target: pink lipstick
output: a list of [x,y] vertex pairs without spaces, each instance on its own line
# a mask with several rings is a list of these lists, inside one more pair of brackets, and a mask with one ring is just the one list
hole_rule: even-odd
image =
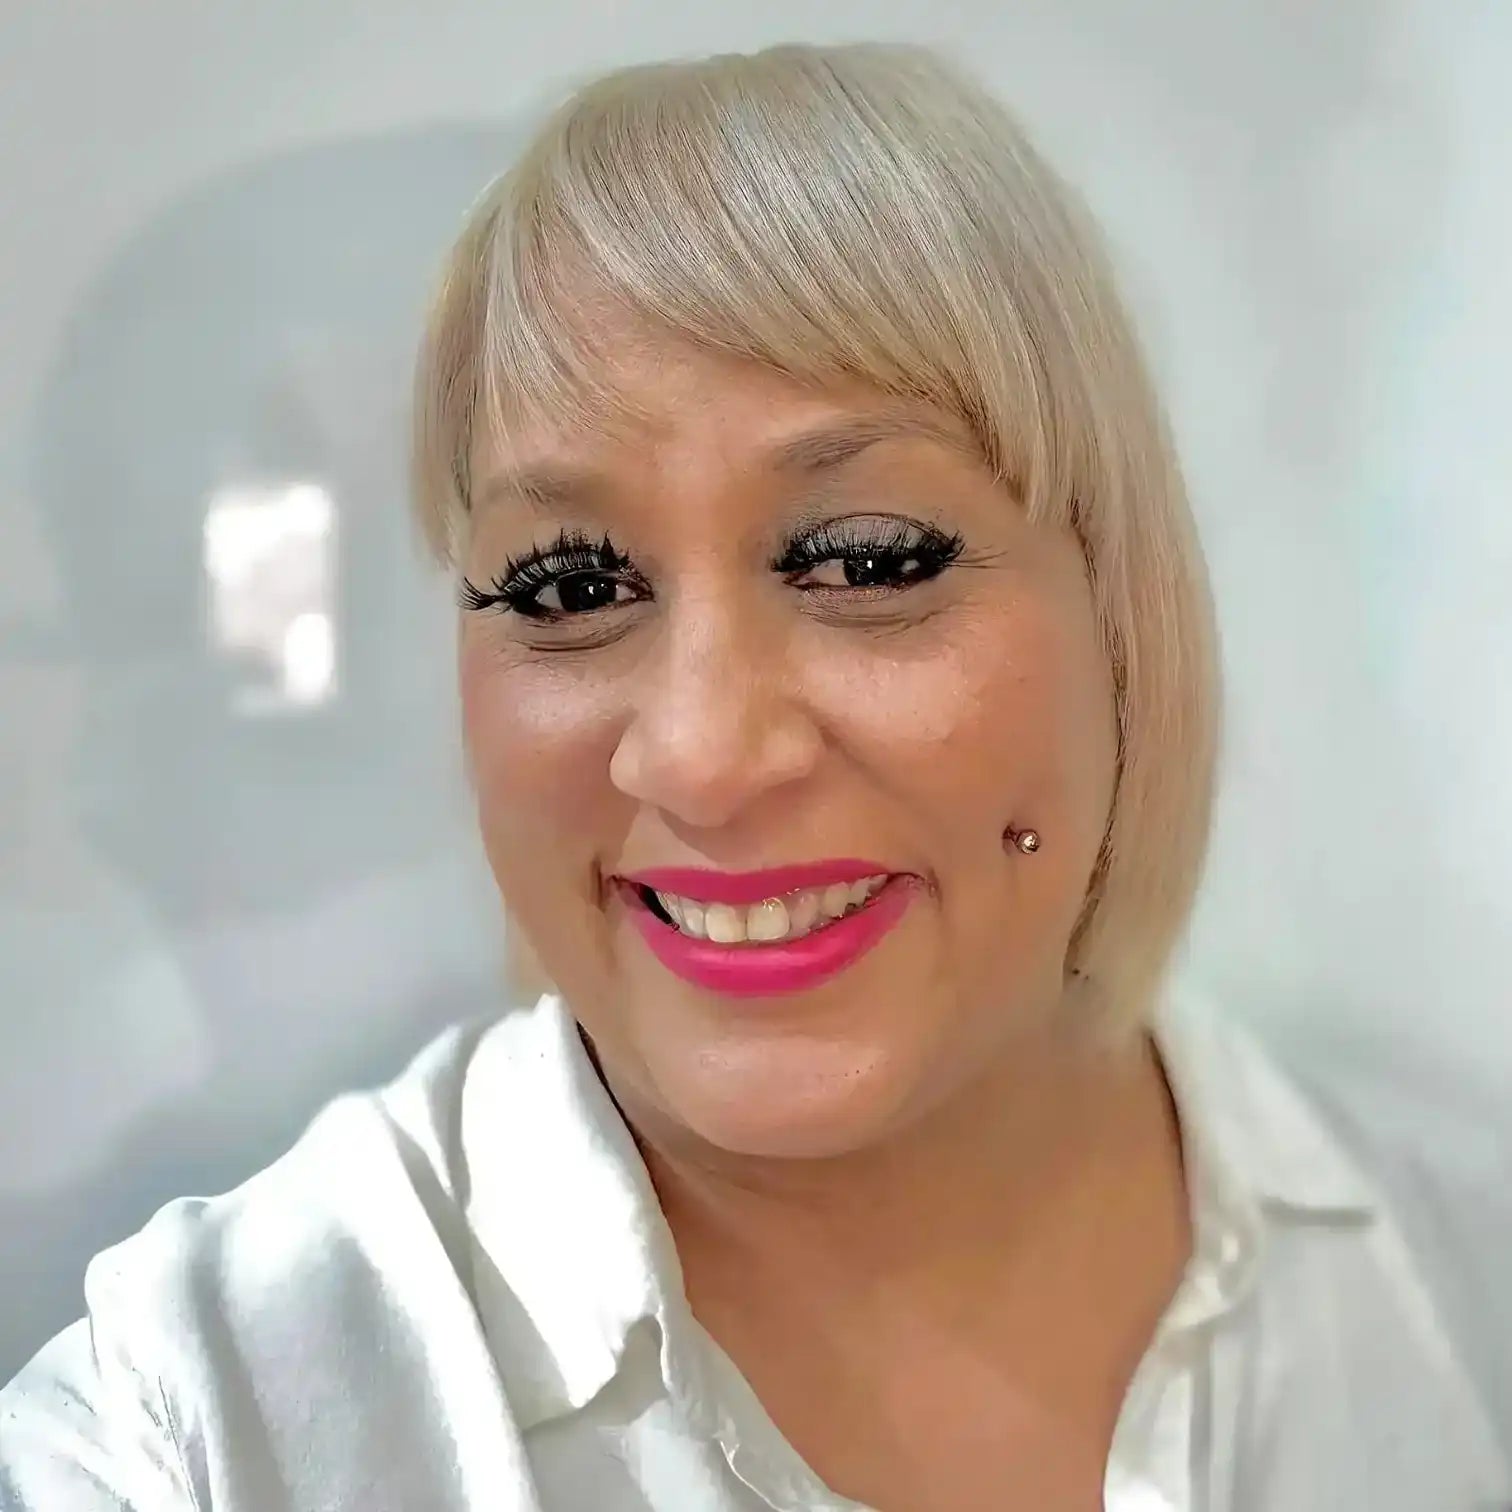
[[[676,975],[702,988],[727,995],[750,996],[783,994],[806,990],[841,972],[875,947],[901,918],[914,897],[916,879],[872,860],[841,859],[740,873],[676,867],[650,869],[625,876],[621,890],[630,905],[630,917],[657,959]],[[885,875],[887,881],[861,905],[795,939],[725,944],[683,933],[650,898],[648,892],[658,892],[704,905],[747,906],[801,892]]]

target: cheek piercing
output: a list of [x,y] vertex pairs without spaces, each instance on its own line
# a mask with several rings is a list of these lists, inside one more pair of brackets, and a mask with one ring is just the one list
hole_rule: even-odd
[[1010,828],[1007,832],[1007,838],[1022,854],[1029,855],[1034,853],[1040,848],[1040,838],[1037,832],[1031,829],[1020,831],[1016,831]]

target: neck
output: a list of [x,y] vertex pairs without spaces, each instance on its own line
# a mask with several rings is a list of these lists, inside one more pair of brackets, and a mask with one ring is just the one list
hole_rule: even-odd
[[962,1254],[964,1241],[988,1241],[997,1263],[1032,1245],[1045,1220],[1074,1206],[1079,1196],[1127,1181],[1134,1168],[1179,1173],[1179,1138],[1159,1059],[1145,1036],[1115,1050],[1053,1041],[1047,1036],[1036,1044],[1015,1041],[986,1072],[908,1128],[866,1149],[821,1159],[746,1158],[655,1139],[642,1144],[669,1221],[705,1245],[730,1247],[748,1262],[753,1253],[800,1253],[805,1261],[866,1255],[868,1271],[906,1270],[930,1256]]
[[710,1331],[739,1356],[785,1336],[867,1359],[909,1359],[923,1349],[989,1351],[1012,1358],[1014,1372],[1041,1377],[1035,1393],[1078,1411],[1091,1392],[1101,1413],[1138,1360],[1185,1264],[1190,1244],[1178,1129],[1158,1056],[1145,1036],[1117,1051],[1060,1043],[1049,1037],[1016,1041],[971,1085],[884,1144],[820,1160],[747,1160],[647,1143],[647,1164],[678,1246],[691,1305]]

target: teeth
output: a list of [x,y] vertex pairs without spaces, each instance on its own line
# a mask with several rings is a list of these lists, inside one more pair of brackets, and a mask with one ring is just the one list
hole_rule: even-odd
[[807,889],[746,907],[715,903],[707,904],[670,894],[656,893],[657,900],[677,928],[687,935],[725,945],[767,943],[797,939],[856,910],[876,894],[887,881],[887,875],[878,875],[851,883],[837,883],[821,889]]
[[789,929],[795,936],[808,933],[818,920],[820,911],[820,898],[814,891],[807,891],[794,896],[788,907]]
[[731,906],[716,903],[708,905],[705,911],[705,928],[710,941],[721,944],[743,943],[747,937],[746,920],[743,913]]
[[786,905],[779,899],[769,899],[749,910],[746,923],[746,938],[752,941],[771,942],[784,939],[789,931],[789,914]]

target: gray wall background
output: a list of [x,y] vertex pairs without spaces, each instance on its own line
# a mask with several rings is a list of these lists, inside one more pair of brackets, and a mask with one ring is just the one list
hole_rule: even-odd
[[0,990],[0,1378],[78,1311],[83,1263],[178,1193],[223,1191],[283,1149],[327,1095],[385,1077],[445,1023],[503,1002],[502,931],[471,833],[452,729],[448,594],[417,560],[403,512],[406,368],[428,276],[471,197],[506,159],[534,111],[571,77],[628,59],[809,37],[933,39],[968,58],[1004,91],[1105,220],[1168,395],[1219,593],[1231,687],[1226,783],[1212,869],[1185,969],[1264,1033],[1378,1142],[1408,1199],[1426,1168],[1449,1172],[1460,1200],[1424,1226],[1448,1254],[1456,1321],[1512,1417],[1512,1317],[1501,1295],[1512,1229],[1491,1195],[1512,1186],[1512,860],[1512,432],[1505,409],[1512,378],[1512,5],[1435,0],[1213,3],[1209,0],[702,4],[397,0],[207,6],[192,0],[0,2]]

